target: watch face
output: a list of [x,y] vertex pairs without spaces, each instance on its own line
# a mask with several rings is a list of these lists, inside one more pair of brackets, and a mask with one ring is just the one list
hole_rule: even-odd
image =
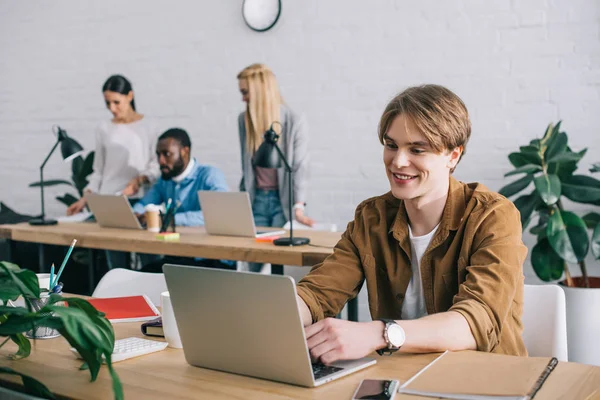
[[403,328],[398,324],[394,323],[394,324],[389,325],[387,335],[390,342],[394,347],[400,347],[404,344],[405,340],[405,332]]

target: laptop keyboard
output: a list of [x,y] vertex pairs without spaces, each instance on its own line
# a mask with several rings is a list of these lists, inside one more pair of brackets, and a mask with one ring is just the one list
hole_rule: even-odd
[[324,364],[320,363],[313,363],[312,366],[313,373],[315,381],[323,377],[330,375],[339,371],[343,369],[343,368],[331,366],[328,366]]

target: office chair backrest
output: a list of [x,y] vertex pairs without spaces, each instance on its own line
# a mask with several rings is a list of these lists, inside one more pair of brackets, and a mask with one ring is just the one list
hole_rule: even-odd
[[147,273],[120,268],[116,268],[107,272],[100,281],[91,296],[102,298],[141,295],[147,295],[155,305],[160,306],[161,302],[160,294],[168,290],[163,273]]
[[524,294],[524,307],[522,320],[524,325],[523,339],[530,357],[555,357],[560,361],[568,361],[566,314],[566,301],[563,289],[556,285],[525,285]]

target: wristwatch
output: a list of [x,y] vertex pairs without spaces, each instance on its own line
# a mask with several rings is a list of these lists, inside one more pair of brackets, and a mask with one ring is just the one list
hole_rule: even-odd
[[387,345],[386,347],[375,351],[380,355],[390,355],[397,351],[405,343],[406,335],[404,329],[398,324],[394,320],[388,319],[380,319],[385,325],[383,335]]

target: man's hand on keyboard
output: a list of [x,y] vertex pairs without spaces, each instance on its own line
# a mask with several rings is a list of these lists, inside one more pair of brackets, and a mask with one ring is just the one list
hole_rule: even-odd
[[307,339],[307,344],[313,361],[320,361],[325,364],[329,365],[339,360],[359,359],[386,345],[383,335],[384,324],[380,321],[366,322],[361,323],[331,318],[327,318],[306,327],[305,331]]

